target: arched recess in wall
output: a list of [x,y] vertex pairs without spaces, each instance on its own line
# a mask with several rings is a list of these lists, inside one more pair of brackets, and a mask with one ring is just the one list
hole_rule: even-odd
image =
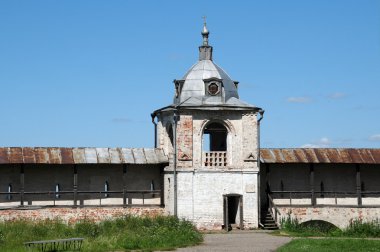
[[218,122],[211,122],[205,126],[203,133],[203,151],[214,151],[223,152],[227,151],[227,138],[228,132],[225,126]]
[[199,131],[198,134],[200,136],[202,135],[204,131],[206,126],[211,123],[219,123],[223,125],[227,129],[228,133],[228,134],[232,134],[232,135],[236,136],[236,131],[233,125],[229,120],[211,119],[209,120],[203,120]]
[[301,227],[309,228],[313,230],[317,230],[323,233],[326,233],[334,231],[339,229],[337,226],[329,221],[323,220],[314,219],[312,220],[308,220],[301,223],[300,224]]
[[60,198],[60,196],[59,192],[61,191],[60,186],[61,185],[57,183],[55,186],[55,198],[58,199]]
[[109,193],[106,193],[110,191],[109,182],[107,181],[105,181],[104,186],[104,193],[105,191],[104,197],[107,198],[109,197]]
[[6,196],[6,199],[10,201],[11,199],[12,201],[12,194],[11,193],[13,192],[13,188],[11,183],[10,182],[7,189],[8,193]]
[[203,121],[198,134],[201,144],[202,162],[204,166],[226,166],[232,163],[232,139],[236,134],[235,130],[232,124],[227,120],[211,119],[213,120],[205,120]]

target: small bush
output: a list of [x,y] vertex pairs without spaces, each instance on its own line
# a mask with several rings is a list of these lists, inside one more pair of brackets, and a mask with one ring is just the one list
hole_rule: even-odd
[[0,244],[3,243],[4,243],[5,239],[5,237],[2,231],[0,229]]
[[364,222],[361,220],[352,220],[349,225],[343,232],[344,236],[357,237],[380,237],[380,223],[378,219],[377,219],[370,222]]
[[91,221],[87,220],[83,220],[74,225],[76,226],[73,228],[75,229],[75,233],[80,236],[95,238],[96,237],[100,234],[99,225]]

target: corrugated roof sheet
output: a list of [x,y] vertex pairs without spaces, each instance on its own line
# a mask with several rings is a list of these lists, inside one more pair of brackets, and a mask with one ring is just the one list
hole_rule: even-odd
[[116,148],[66,148],[34,147],[2,147],[0,150],[0,164],[10,164],[14,163],[19,164],[25,163],[26,164],[153,164],[168,163],[168,158],[161,149]]
[[[40,164],[153,164],[168,163],[168,158],[164,153],[162,149],[130,148],[69,148],[13,147],[2,147],[0,150],[0,164],[17,163]],[[334,148],[299,148],[287,149],[276,148],[272,149],[261,149],[261,162],[266,163],[346,163],[369,164],[380,164],[380,149],[356,149]]]
[[273,149],[261,149],[261,162],[266,163],[345,163],[368,164],[380,164],[380,149],[369,149],[325,148],[293,148],[280,149],[277,148]]

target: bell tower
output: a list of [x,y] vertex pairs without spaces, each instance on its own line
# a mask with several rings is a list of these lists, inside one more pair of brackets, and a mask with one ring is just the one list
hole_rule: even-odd
[[164,181],[165,207],[168,213],[193,221],[200,229],[219,229],[237,226],[241,228],[257,228],[259,216],[259,156],[258,121],[263,114],[262,109],[239,100],[238,89],[238,82],[231,79],[224,70],[213,62],[213,47],[209,45],[209,31],[205,23],[201,33],[203,41],[199,49],[199,60],[182,78],[174,81],[175,94],[173,104],[157,110],[152,113],[152,117],[157,118],[156,143],[158,148],[162,148],[169,157],[169,164],[164,171]]

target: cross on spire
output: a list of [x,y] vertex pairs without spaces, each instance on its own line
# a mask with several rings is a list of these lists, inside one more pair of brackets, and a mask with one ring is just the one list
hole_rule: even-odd
[[200,51],[199,58],[201,60],[212,60],[212,48],[213,47],[209,46],[208,40],[209,32],[207,28],[206,20],[206,16],[203,16],[204,25],[201,34],[203,38],[203,41],[202,46],[199,47],[199,53]]
[[206,16],[203,16],[204,24],[203,29],[201,35],[202,33],[203,41],[203,46],[208,46],[208,38],[209,32],[206,25]]

